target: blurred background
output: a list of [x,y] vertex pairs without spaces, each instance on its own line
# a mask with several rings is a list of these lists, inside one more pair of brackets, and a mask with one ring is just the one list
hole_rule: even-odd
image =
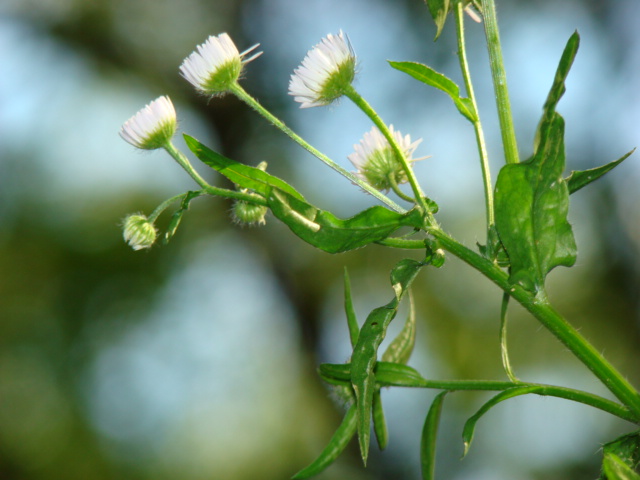
[[[117,136],[121,124],[155,97],[169,94],[177,108],[181,129],[229,157],[253,165],[267,160],[270,172],[294,184],[313,203],[346,218],[375,202],[306,153],[231,96],[209,100],[198,96],[177,71],[182,59],[210,35],[228,31],[241,51],[258,42],[265,54],[246,68],[245,88],[310,142],[349,170],[347,156],[371,124],[347,100],[327,108],[300,110],[287,94],[289,75],[319,38],[343,28],[360,59],[356,86],[387,122],[423,141],[415,155],[432,157],[417,164],[417,174],[428,195],[440,204],[442,226],[469,246],[484,241],[482,191],[473,131],[445,95],[416,82],[387,66],[386,59],[424,62],[460,83],[452,19],[437,44],[426,5],[418,0],[0,0],[0,382],[0,479],[285,479],[310,462],[323,448],[345,413],[314,372],[319,362],[345,362],[351,353],[342,305],[342,271],[348,265],[359,319],[391,298],[387,272],[399,259],[420,254],[373,246],[332,257],[301,242],[271,217],[263,228],[241,228],[229,220],[230,204],[219,199],[196,199],[171,244],[135,253],[123,243],[119,223],[128,212],[150,213],[162,200],[195,186],[165,152],[140,153]],[[612,161],[640,144],[640,4],[635,0],[528,0],[497,3],[521,157],[531,154],[533,134],[562,49],[576,28],[583,41],[558,110],[566,118],[567,170],[589,168]],[[547,282],[555,305],[633,382],[639,386],[640,168],[637,154],[605,178],[572,196],[572,220],[580,252],[575,268],[554,270]],[[490,395],[459,393],[447,396],[439,439],[437,478],[459,480],[524,480],[589,479],[598,477],[601,445],[633,428],[593,409],[552,398],[522,397],[502,404],[480,422],[470,454],[460,462],[462,425]],[[432,379],[476,378],[503,379],[498,342],[500,291],[452,257],[442,269],[424,271],[417,282],[418,344],[410,364]],[[419,439],[424,416],[436,392],[395,389],[382,393],[391,434],[388,451],[373,450],[367,469],[361,467],[355,442],[320,479],[419,479]],[[530,317],[512,305],[510,323],[511,360],[520,379],[573,386],[609,396],[587,370]],[[495,175],[503,160],[481,26],[469,20],[467,32],[471,65]],[[196,168],[213,184],[228,185],[196,160]],[[171,214],[163,215],[158,226],[165,227]]]

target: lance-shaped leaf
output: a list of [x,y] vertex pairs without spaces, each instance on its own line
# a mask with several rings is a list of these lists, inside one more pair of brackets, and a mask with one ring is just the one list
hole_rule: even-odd
[[602,166],[587,170],[581,171],[572,171],[570,175],[566,179],[570,195],[599,178],[610,171],[621,163],[632,154],[635,152],[635,148],[624,155],[619,159]]
[[449,9],[450,4],[450,0],[425,0],[434,21],[436,25],[437,31],[435,36],[434,41],[439,37],[443,29]]
[[449,392],[445,391],[438,394],[433,401],[426,417],[422,432],[420,450],[421,468],[423,480],[435,480],[435,463],[436,441],[444,397]]
[[439,73],[425,65],[413,62],[399,62],[389,61],[389,64],[394,68],[408,74],[414,78],[426,84],[436,88],[448,94],[461,114],[473,123],[477,121],[477,114],[470,99],[465,97],[460,97],[460,90],[457,84],[443,74]]
[[379,206],[369,208],[346,220],[337,218],[331,213],[311,205],[293,195],[276,188],[271,188],[267,198],[268,205],[275,217],[284,223],[299,237],[306,242],[329,253],[339,253],[358,248],[388,237],[392,233],[401,227],[406,226],[419,227],[422,223],[422,214],[416,209],[412,210],[405,214],[400,214]]
[[163,240],[166,245],[175,234],[181,222],[184,213],[188,210],[191,200],[203,194],[203,191],[190,191],[185,194],[180,206],[173,214],[165,233],[164,239]]
[[243,188],[251,190],[266,197],[270,191],[272,186],[279,189],[300,200],[304,200],[302,195],[286,182],[257,168],[245,165],[228,158],[210,149],[191,136],[185,134],[184,138],[187,145],[190,149],[200,160],[226,177],[231,181]]
[[347,268],[345,265],[344,270],[344,294],[345,298],[344,303],[346,317],[350,336],[351,346],[354,347],[357,342],[359,334],[359,327],[352,300],[350,279]]
[[407,318],[403,327],[399,334],[395,337],[381,357],[381,361],[405,364],[408,362],[414,347],[416,336],[416,323],[415,308],[411,291],[409,291],[409,301],[410,309]]
[[390,276],[392,285],[396,294],[392,300],[386,305],[375,309],[370,313],[361,329],[358,341],[353,351],[351,366],[351,379],[356,397],[357,407],[358,435],[362,458],[365,464],[368,454],[370,435],[370,426],[373,396],[376,388],[374,368],[377,360],[377,350],[385,336],[388,325],[395,316],[401,299],[417,275],[419,269],[426,264],[409,259],[405,259],[400,261],[392,271]]
[[306,479],[318,474],[331,465],[344,450],[353,436],[355,435],[356,429],[356,407],[353,403],[347,412],[341,424],[334,434],[325,448],[317,458],[308,466],[294,475],[291,479],[298,480]]
[[[375,363],[374,372],[376,385],[380,387],[394,386],[399,387],[403,387],[422,388],[428,386],[428,381],[421,376],[415,369],[409,366],[390,362],[379,361]],[[321,378],[328,383],[339,386],[350,385],[351,381],[351,364],[321,364],[317,370]]]
[[380,450],[384,450],[388,443],[388,432],[382,404],[380,388],[376,388],[374,392],[372,403],[372,414],[374,429],[374,431]]

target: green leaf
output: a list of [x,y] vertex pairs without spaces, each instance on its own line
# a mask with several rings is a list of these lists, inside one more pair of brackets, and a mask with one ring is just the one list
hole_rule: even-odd
[[374,429],[374,431],[380,450],[384,450],[388,443],[388,432],[382,404],[380,388],[377,388],[374,392],[372,404],[372,414]]
[[415,369],[410,366],[394,363],[380,361],[377,362],[374,370],[376,382],[379,387],[392,386],[400,387],[423,388],[426,386],[427,382]]
[[580,38],[576,30],[569,39],[562,54],[551,88],[543,108],[543,115],[541,123],[550,121],[558,103],[561,98],[566,91],[565,82],[578,50]]
[[356,397],[358,412],[358,435],[362,458],[365,465],[368,454],[370,435],[370,426],[373,396],[375,391],[375,376],[374,369],[377,359],[377,350],[385,336],[388,325],[395,316],[401,299],[417,275],[419,269],[426,264],[409,259],[403,259],[393,269],[390,275],[390,280],[396,294],[392,300],[386,305],[375,309],[370,313],[360,331],[358,341],[353,351],[351,366],[351,379]]
[[294,475],[291,479],[298,480],[307,479],[321,472],[334,462],[337,458],[344,450],[353,436],[355,435],[357,422],[356,421],[356,404],[350,406],[341,424],[330,440],[328,444],[318,457],[308,466]]
[[637,431],[626,435],[604,445],[603,450],[604,457],[603,462],[603,480],[639,480],[638,470],[640,467],[640,432]]
[[239,186],[253,191],[260,194],[265,197],[268,195],[272,187],[279,189],[304,202],[304,197],[292,187],[288,183],[257,168],[245,165],[230,159],[210,149],[191,136],[185,134],[184,138],[187,145],[190,149],[201,161],[217,171]]
[[426,417],[422,432],[420,450],[421,468],[423,480],[435,480],[435,458],[437,433],[439,425],[444,397],[449,392],[445,391],[438,394],[433,401]]
[[602,166],[583,171],[572,171],[570,175],[566,179],[570,195],[599,178],[610,171],[635,152],[635,148],[624,155],[619,159]]
[[543,112],[534,143],[534,156],[526,162],[506,165],[500,170],[495,190],[496,228],[509,257],[511,266],[511,283],[518,283],[530,291],[541,291],[544,287],[544,281],[549,271],[558,265],[571,266],[575,263],[577,251],[571,226],[567,220],[569,201],[569,189],[565,180],[562,176],[565,166],[564,137],[564,119],[554,111],[565,90],[565,82],[579,46],[579,37],[576,31],[570,38],[564,50],[549,94],[543,108]]
[[633,470],[618,456],[612,453],[608,453],[604,455],[603,466],[603,470],[604,480],[640,480],[640,475]]
[[404,325],[400,332],[389,345],[381,358],[382,361],[406,364],[408,361],[414,348],[416,336],[416,321],[414,301],[410,290],[409,293],[409,301],[410,309]]
[[560,114],[554,113],[549,121],[542,124],[540,142],[534,156],[526,162],[504,165],[500,172],[496,183],[495,196],[496,228],[509,257],[511,265],[511,284],[519,284],[531,291],[543,291],[545,277],[551,269],[560,265],[571,266],[575,263],[577,251],[571,226],[567,220],[569,201],[569,193],[567,184],[562,175],[565,163],[564,144],[564,122]]
[[188,210],[191,200],[203,194],[203,191],[190,191],[185,194],[183,199],[179,208],[173,214],[166,231],[163,241],[166,245],[175,234],[181,222],[183,214]]
[[345,298],[344,303],[350,337],[351,344],[353,348],[357,342],[359,334],[359,328],[352,300],[350,279],[346,265],[344,268],[344,294]]
[[267,203],[275,217],[282,221],[299,237],[306,242],[329,253],[338,253],[362,247],[385,238],[402,226],[418,227],[422,225],[422,215],[419,210],[414,209],[404,214],[397,213],[380,206],[371,207],[346,220],[339,219],[329,212],[319,209],[288,193],[276,188],[271,188],[267,196]]
[[443,29],[449,9],[450,0],[425,0],[434,21],[436,25],[437,31],[435,36],[434,41],[438,39]]
[[503,401],[518,396],[537,392],[541,390],[541,388],[537,386],[528,386],[524,387],[516,387],[505,390],[495,396],[481,407],[478,412],[468,419],[464,426],[463,432],[464,450],[463,457],[467,455],[469,449],[473,438],[477,421],[489,410],[494,406]]
[[325,363],[318,366],[318,373],[322,379],[328,383],[336,385],[351,384],[351,363],[343,364],[333,364]]
[[457,84],[444,75],[439,73],[425,65],[413,62],[400,62],[388,61],[393,68],[406,73],[418,80],[428,85],[436,88],[448,94],[461,114],[473,123],[477,121],[478,117],[476,112],[470,99],[466,98],[460,97],[460,90]]

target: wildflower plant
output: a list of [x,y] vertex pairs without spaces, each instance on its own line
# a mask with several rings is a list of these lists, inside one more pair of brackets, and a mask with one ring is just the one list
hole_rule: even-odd
[[[357,437],[363,462],[368,461],[371,423],[381,449],[387,445],[387,433],[380,391],[385,387],[414,387],[440,390],[426,414],[421,443],[422,477],[434,479],[437,430],[446,395],[465,390],[497,392],[468,419],[462,431],[464,453],[469,452],[478,420],[493,407],[513,397],[530,394],[553,396],[587,405],[621,418],[636,428],[640,421],[640,393],[548,300],[545,282],[547,274],[557,266],[571,267],[576,261],[577,249],[572,227],[567,220],[570,194],[582,189],[624,161],[632,152],[612,162],[590,170],[565,173],[564,120],[556,109],[565,91],[565,82],[580,44],[577,32],[570,36],[561,57],[536,132],[533,156],[521,162],[515,136],[493,0],[429,0],[428,5],[439,35],[450,15],[454,17],[464,89],[428,66],[419,63],[389,61],[391,67],[447,94],[461,115],[473,124],[484,188],[486,224],[484,245],[468,247],[448,234],[435,218],[439,207],[423,191],[413,169],[413,155],[419,143],[383,121],[353,85],[358,60],[345,33],[326,36],[308,54],[290,78],[289,93],[303,108],[327,105],[341,96],[351,100],[373,124],[349,157],[357,172],[349,172],[305,141],[255,100],[238,84],[246,63],[260,54],[244,59],[256,46],[240,54],[228,34],[211,37],[184,61],[179,71],[199,92],[214,96],[227,92],[235,95],[291,139],[380,202],[345,220],[311,204],[292,185],[268,173],[265,163],[256,168],[225,157],[188,135],[183,138],[194,156],[236,185],[235,189],[212,187],[197,173],[186,156],[175,148],[171,140],[176,129],[175,112],[167,96],[152,102],[123,126],[121,136],[137,148],[164,148],[196,182],[198,188],[165,200],[148,218],[139,213],[124,220],[124,238],[133,249],[149,248],[156,240],[155,219],[172,204],[179,203],[163,236],[167,242],[175,233],[192,200],[204,195],[232,199],[234,221],[256,225],[264,224],[267,211],[290,228],[291,232],[302,240],[328,253],[346,252],[372,244],[413,252],[412,258],[402,259],[391,271],[389,301],[373,309],[361,325],[356,318],[352,305],[349,276],[345,269],[345,309],[353,351],[348,363],[319,365],[319,376],[349,401],[344,420],[317,459],[292,477],[298,479],[310,478],[331,465],[353,437]],[[410,286],[424,269],[441,267],[447,254],[455,256],[503,290],[501,314],[496,320],[505,380],[429,380],[407,364],[415,343],[416,318]],[[507,308],[511,300],[518,302],[601,381],[617,400],[562,386],[532,383],[517,377],[510,363],[507,342]],[[505,160],[493,187],[484,135],[466,57],[464,23],[466,14],[484,24]],[[636,431],[604,445],[601,479],[640,479],[640,433]],[[400,333],[380,355],[378,350],[401,302],[407,300],[411,310]],[[412,233],[400,236],[397,231],[408,226]],[[398,185],[407,183],[412,193],[404,193]],[[385,194],[391,190],[404,207]]]

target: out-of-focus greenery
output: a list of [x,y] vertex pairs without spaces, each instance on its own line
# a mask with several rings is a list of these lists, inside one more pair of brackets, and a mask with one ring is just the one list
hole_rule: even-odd
[[[119,221],[128,213],[151,210],[165,198],[194,186],[164,153],[138,154],[116,136],[121,123],[151,100],[166,93],[175,101],[182,129],[231,158],[254,165],[265,159],[271,172],[287,179],[318,205],[345,217],[372,203],[369,198],[281,137],[276,131],[230,96],[211,100],[200,98],[176,72],[181,60],[209,35],[229,31],[241,50],[259,41],[266,55],[248,66],[244,84],[263,104],[346,167],[346,154],[370,126],[347,104],[301,112],[285,93],[289,74],[311,46],[327,33],[344,28],[361,59],[358,84],[388,122],[424,141],[419,151],[434,156],[418,165],[418,175],[428,193],[440,203],[442,225],[470,245],[482,239],[482,192],[472,133],[446,99],[385,66],[385,59],[423,61],[457,80],[454,36],[446,31],[435,46],[427,9],[420,0],[385,1],[203,0],[172,1],[118,0],[7,0],[0,8],[0,58],[4,66],[0,102],[0,479],[283,479],[304,467],[321,449],[344,414],[314,373],[319,361],[342,362],[349,356],[348,335],[341,304],[342,267],[349,266],[358,317],[389,300],[388,271],[405,253],[373,246],[342,255],[327,255],[301,243],[271,217],[265,228],[241,228],[230,223],[228,202],[196,199],[171,244],[135,253],[122,242]],[[636,0],[497,2],[522,156],[531,152],[533,130],[563,44],[576,27],[584,41],[559,109],[567,119],[568,168],[578,169],[606,163],[639,144],[640,39],[635,22],[640,10]],[[640,386],[639,352],[640,204],[636,187],[640,174],[635,155],[615,172],[574,196],[571,218],[578,236],[578,265],[551,273],[549,289],[556,305],[635,384]],[[481,421],[472,453],[460,463],[462,424],[485,397],[479,394],[459,394],[446,397],[436,473],[443,479],[580,479],[597,477],[599,445],[628,430],[626,425],[583,407],[538,397],[512,400]],[[419,323],[417,351],[410,363],[428,378],[502,378],[498,341],[499,290],[453,258],[441,270],[423,272],[415,288]],[[396,390],[382,393],[391,429],[389,452],[372,452],[367,470],[360,466],[355,445],[320,479],[418,479],[418,432],[434,393]],[[565,384],[603,393],[601,387],[540,327],[515,306],[511,312],[510,345],[515,372],[526,380]],[[472,66],[496,172],[501,158],[480,26],[470,25]],[[198,164],[198,169],[215,183],[223,182]]]

